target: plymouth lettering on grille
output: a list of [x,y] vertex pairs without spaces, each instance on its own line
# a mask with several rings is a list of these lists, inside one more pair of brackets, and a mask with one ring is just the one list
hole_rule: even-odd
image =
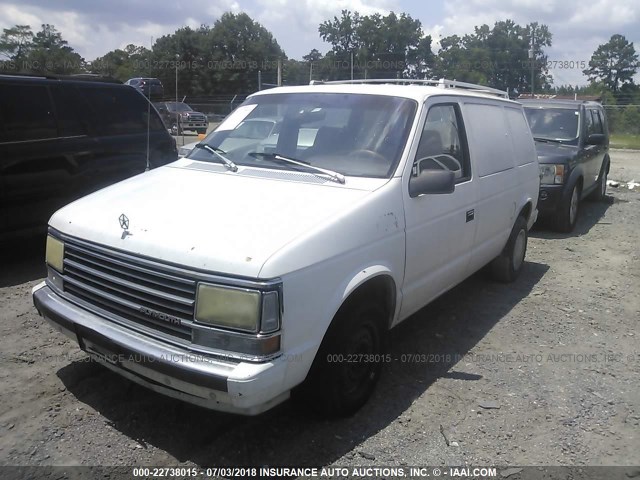
[[177,317],[167,314],[160,312],[155,311],[145,307],[140,307],[139,310],[142,313],[152,318],[159,320],[168,322],[177,325],[181,325],[181,320]]

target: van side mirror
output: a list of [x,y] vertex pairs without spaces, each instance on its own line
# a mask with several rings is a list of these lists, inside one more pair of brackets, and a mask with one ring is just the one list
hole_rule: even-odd
[[411,198],[426,194],[449,194],[454,192],[455,186],[455,173],[448,170],[423,170],[420,175],[416,177],[412,176],[409,181],[409,194]]
[[605,140],[606,138],[604,134],[593,133],[595,134],[590,134],[587,138],[586,143],[590,145],[601,145],[605,144]]

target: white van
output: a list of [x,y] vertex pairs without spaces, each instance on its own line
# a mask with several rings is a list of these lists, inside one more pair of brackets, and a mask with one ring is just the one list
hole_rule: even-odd
[[[540,175],[534,144],[522,107],[501,92],[485,87],[449,81],[375,80],[276,88],[252,95],[186,157],[93,194],[62,208],[51,218],[47,247],[48,279],[33,290],[36,309],[56,327],[76,340],[83,350],[120,374],[153,390],[212,409],[254,415],[287,400],[292,391],[330,415],[349,415],[369,398],[385,362],[392,361],[385,349],[388,330],[485,265],[502,281],[513,281],[523,268],[528,230],[536,219]],[[269,135],[226,143],[239,135],[237,128],[252,119],[273,121]]]

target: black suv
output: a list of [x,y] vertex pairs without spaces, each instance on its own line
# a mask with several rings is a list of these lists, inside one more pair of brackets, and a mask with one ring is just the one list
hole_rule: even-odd
[[139,78],[132,78],[126,81],[125,84],[134,87],[142,93],[149,98],[162,98],[163,94],[163,86],[160,80],[156,78]]
[[178,135],[187,130],[195,131],[199,134],[203,134],[207,132],[208,124],[207,116],[203,113],[194,111],[190,106],[183,102],[160,102],[154,104],[161,116],[165,124],[171,131],[172,135]]
[[48,219],[58,208],[84,195],[116,182],[177,159],[176,143],[166,130],[156,111],[142,95],[119,82],[102,79],[83,79],[71,77],[0,75],[0,241],[46,229]]
[[610,167],[608,126],[604,109],[601,104],[589,101],[559,100],[518,100],[523,104],[536,144],[541,176],[541,183],[538,207],[541,218],[548,217],[557,231],[570,232],[574,229],[578,216],[580,201],[587,197],[600,201],[605,197],[608,171]]

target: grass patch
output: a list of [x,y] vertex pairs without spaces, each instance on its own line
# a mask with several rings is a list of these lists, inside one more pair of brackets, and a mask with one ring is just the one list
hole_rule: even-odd
[[610,148],[632,149],[636,149],[640,150],[640,135],[624,134],[610,134]]

